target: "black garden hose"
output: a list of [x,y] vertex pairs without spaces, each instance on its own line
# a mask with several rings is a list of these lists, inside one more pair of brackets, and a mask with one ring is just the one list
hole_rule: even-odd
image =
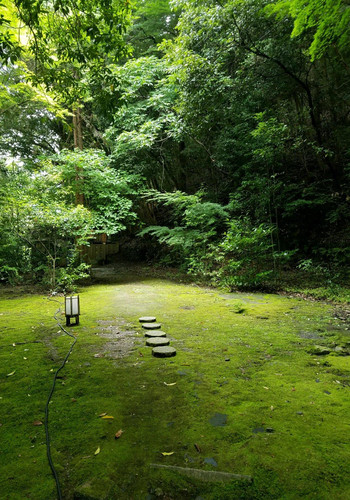
[[57,495],[58,500],[62,500],[63,499],[59,480],[58,475],[53,462],[51,454],[50,440],[49,429],[49,406],[53,393],[54,393],[56,381],[59,373],[65,365],[72,351],[77,339],[74,335],[66,330],[60,322],[57,316],[61,312],[61,304],[58,300],[52,299],[47,299],[50,301],[58,302],[60,306],[54,315],[57,324],[63,332],[74,339],[72,344],[62,363],[55,373],[52,385],[45,407],[45,419],[44,424],[45,428],[46,440],[47,456],[50,467],[56,483]]

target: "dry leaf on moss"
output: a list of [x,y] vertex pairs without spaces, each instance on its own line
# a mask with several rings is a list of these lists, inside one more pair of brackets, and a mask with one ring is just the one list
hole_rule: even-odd
[[115,439],[119,439],[121,436],[123,432],[124,431],[120,429],[120,431],[119,429],[115,435]]

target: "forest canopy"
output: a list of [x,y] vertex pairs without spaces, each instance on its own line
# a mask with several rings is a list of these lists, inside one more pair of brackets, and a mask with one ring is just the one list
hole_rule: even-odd
[[83,250],[102,234],[111,241],[119,241],[135,258],[160,261],[229,288],[278,286],[282,273],[302,271],[336,284],[348,280],[350,249],[350,166],[350,10],[346,0],[224,0],[220,2],[209,0],[136,0],[2,0],[0,11],[0,277],[2,283],[41,282],[48,288],[66,290],[89,272]]

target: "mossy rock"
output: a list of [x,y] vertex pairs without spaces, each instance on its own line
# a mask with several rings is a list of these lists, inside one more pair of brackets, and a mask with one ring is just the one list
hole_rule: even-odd
[[151,347],[164,346],[169,345],[170,342],[169,339],[162,337],[151,337],[153,338],[148,338],[146,341],[146,345]]
[[309,350],[310,354],[317,355],[329,355],[332,349],[328,347],[324,346],[316,345],[314,347]]
[[142,328],[149,330],[159,329],[161,328],[161,324],[159,323],[143,323],[142,326]]
[[156,337],[166,337],[167,335],[166,333],[160,330],[158,330],[154,331],[150,330],[145,332],[145,337],[151,337],[149,338]]
[[170,346],[161,346],[157,347],[154,347],[152,350],[152,355],[156,357],[160,357],[163,358],[168,357],[172,357],[176,355],[176,349]]

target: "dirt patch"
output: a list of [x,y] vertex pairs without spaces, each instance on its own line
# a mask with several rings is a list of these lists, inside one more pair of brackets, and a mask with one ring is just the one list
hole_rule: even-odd
[[120,359],[130,354],[135,349],[135,343],[138,338],[135,330],[131,329],[129,325],[123,320],[112,321],[100,320],[97,322],[102,326],[99,330],[97,334],[99,337],[110,340],[101,346],[99,353],[108,358],[116,359]]

